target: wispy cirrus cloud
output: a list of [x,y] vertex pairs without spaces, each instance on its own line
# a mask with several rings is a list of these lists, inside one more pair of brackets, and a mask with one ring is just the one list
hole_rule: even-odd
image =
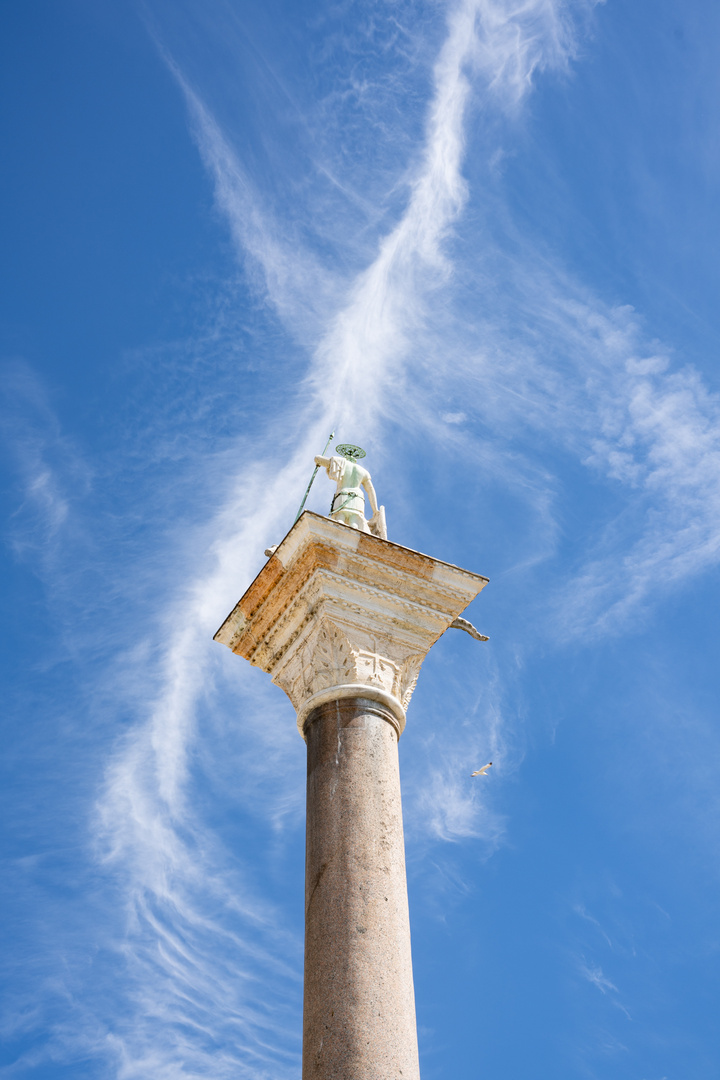
[[511,427],[520,443],[537,436],[575,458],[588,471],[589,479],[603,481],[617,508],[594,521],[592,531],[570,555],[576,569],[553,603],[556,632],[565,641],[614,632],[641,616],[652,602],[658,579],[671,588],[717,563],[720,549],[720,401],[691,366],[676,366],[668,350],[645,334],[640,317],[630,308],[609,308],[562,275],[548,273],[529,253],[520,273],[513,268],[511,282],[521,329],[510,343],[493,330],[487,333],[487,348],[493,348],[495,363],[482,353],[465,367],[469,386],[477,385],[476,406],[486,425]]
[[624,1013],[628,1019],[632,1020],[631,1014],[619,999],[619,991],[617,987],[603,972],[601,967],[587,962],[583,959],[578,962],[578,970],[582,977],[599,990],[603,996],[607,996],[614,1006]]
[[6,362],[0,373],[0,404],[5,448],[14,461],[16,474],[20,481],[19,502],[12,511],[10,540],[17,557],[30,556],[46,564],[52,560],[56,546],[72,524],[70,520],[72,504],[86,495],[92,480],[92,471],[61,427],[49,400],[47,389],[29,365],[21,361]]
[[603,994],[607,994],[608,992],[617,993],[617,988],[603,973],[601,967],[583,962],[579,966],[579,970],[582,976],[599,989]]
[[450,7],[447,38],[433,67],[433,97],[428,109],[423,144],[415,153],[416,165],[400,163],[399,178],[408,197],[395,225],[377,240],[377,253],[368,266],[342,278],[326,269],[292,224],[278,225],[269,206],[263,202],[217,122],[172,58],[165,56],[186,97],[199,149],[214,181],[217,205],[231,228],[239,251],[261,270],[267,297],[291,328],[320,332],[307,377],[310,414],[323,408],[333,420],[348,415],[363,431],[373,426],[375,415],[403,416],[396,406],[402,390],[404,408],[413,395],[406,368],[410,347],[427,322],[426,299],[451,278],[454,269],[443,247],[467,201],[468,190],[462,171],[467,139],[465,127],[472,88],[480,83],[488,106],[513,111],[530,91],[534,74],[546,69],[566,67],[574,51],[573,23],[564,5],[544,0],[515,3],[504,0],[468,0]]
[[573,908],[574,913],[584,920],[588,922],[595,927],[602,936],[609,947],[612,948],[612,942],[600,923],[592,914],[587,911],[586,907],[582,904],[575,904]]

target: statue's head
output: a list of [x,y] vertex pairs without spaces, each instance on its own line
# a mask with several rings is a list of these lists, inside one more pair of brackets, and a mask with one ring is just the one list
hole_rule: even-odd
[[342,456],[351,461],[358,461],[366,456],[366,452],[360,447],[350,444],[341,444],[336,446],[336,451]]

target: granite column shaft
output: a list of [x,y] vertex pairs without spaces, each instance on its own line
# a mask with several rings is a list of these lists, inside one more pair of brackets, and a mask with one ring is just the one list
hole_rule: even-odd
[[396,716],[378,701],[357,697],[323,703],[308,716],[303,727],[307,743],[306,929],[303,1052],[303,1080],[419,1080],[419,1071],[398,758],[398,728]]

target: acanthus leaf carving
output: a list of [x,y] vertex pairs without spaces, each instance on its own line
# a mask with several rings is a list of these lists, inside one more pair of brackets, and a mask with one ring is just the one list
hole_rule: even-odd
[[304,669],[307,674],[306,685],[307,696],[329,687],[353,681],[356,676],[355,654],[346,636],[334,623],[327,619],[322,619],[318,633],[311,638],[304,650]]
[[404,709],[406,709],[411,698],[417,682],[422,664],[424,659],[424,655],[419,654],[408,657],[403,664],[400,673],[399,696]]

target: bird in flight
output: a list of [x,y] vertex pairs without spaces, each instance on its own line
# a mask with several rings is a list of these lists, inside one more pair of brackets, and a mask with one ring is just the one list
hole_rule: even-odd
[[473,777],[481,775],[486,775],[488,770],[492,766],[492,762],[488,763],[481,768],[470,775]]

